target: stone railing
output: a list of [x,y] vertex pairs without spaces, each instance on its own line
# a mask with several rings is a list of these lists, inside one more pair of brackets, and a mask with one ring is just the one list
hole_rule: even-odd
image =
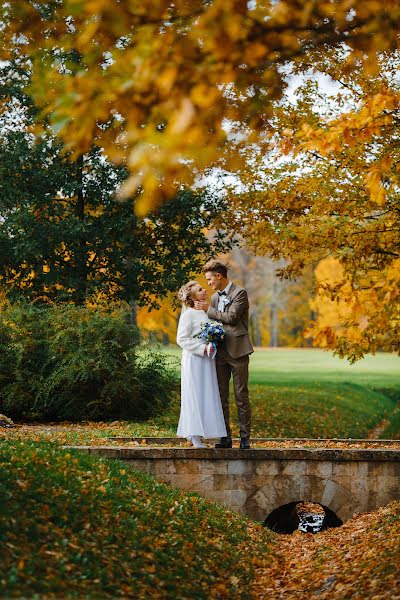
[[104,457],[121,460],[133,468],[153,475],[157,480],[221,503],[258,521],[264,521],[273,510],[290,503],[304,501],[318,503],[334,512],[343,521],[358,513],[377,509],[400,497],[400,450],[395,448],[362,449],[358,448],[253,448],[249,450],[208,448],[198,449],[179,447],[149,447],[139,443],[150,438],[132,438],[138,442],[138,446],[80,446],[74,448]]

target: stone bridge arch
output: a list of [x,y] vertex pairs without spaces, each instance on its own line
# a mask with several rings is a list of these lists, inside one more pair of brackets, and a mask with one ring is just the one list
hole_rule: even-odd
[[[304,459],[296,459],[282,460],[279,456],[277,460],[263,462],[255,466],[255,472],[253,476],[254,492],[248,496],[243,508],[246,514],[257,521],[264,521],[271,512],[280,506],[303,501],[322,505],[330,509],[343,521],[351,517],[357,510],[359,504],[358,493],[363,487],[363,481],[366,476],[366,468],[354,463],[336,465],[331,461],[320,461]],[[353,478],[356,473],[358,489],[355,491]]]
[[191,491],[246,515],[257,521],[263,522],[274,509],[292,502],[307,501],[326,506],[344,521],[361,512],[371,511],[386,505],[391,501],[400,499],[400,449],[374,449],[272,448],[253,448],[249,450],[208,448],[204,449],[145,447],[112,447],[76,447],[77,449],[126,462],[131,467],[151,474],[158,480],[187,491]]

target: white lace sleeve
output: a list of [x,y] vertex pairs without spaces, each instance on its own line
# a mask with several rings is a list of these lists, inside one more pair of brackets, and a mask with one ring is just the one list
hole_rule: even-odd
[[196,337],[191,316],[191,311],[186,311],[182,313],[179,321],[177,335],[177,344],[182,348],[192,353],[200,356],[204,356],[204,351],[206,344]]

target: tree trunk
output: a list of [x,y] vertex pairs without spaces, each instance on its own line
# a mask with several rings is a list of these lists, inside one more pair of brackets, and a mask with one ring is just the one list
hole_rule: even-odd
[[262,344],[260,327],[258,306],[256,306],[252,313],[253,328],[254,334],[254,345],[260,347]]
[[77,188],[76,186],[77,201],[75,211],[80,224],[80,229],[75,254],[75,261],[77,277],[75,296],[75,304],[84,305],[86,300],[88,282],[87,251],[85,225],[85,207],[84,184],[84,177],[83,173],[84,165],[84,156],[80,155],[76,161],[77,171]]
[[131,301],[130,304],[130,320],[132,325],[136,327],[137,327],[137,305],[135,301]]
[[[311,309],[310,314],[310,323],[314,323],[317,318],[317,312]],[[313,347],[313,337],[309,337],[309,338],[304,339],[305,343],[304,345],[308,347]]]
[[278,318],[277,295],[277,283],[275,275],[274,278],[271,292],[270,315],[270,347],[278,347]]

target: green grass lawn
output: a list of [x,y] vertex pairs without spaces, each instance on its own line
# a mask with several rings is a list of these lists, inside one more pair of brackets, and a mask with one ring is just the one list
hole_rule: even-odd
[[[391,416],[400,398],[400,360],[398,356],[385,353],[369,356],[353,365],[323,350],[315,349],[258,349],[250,358],[250,395],[253,412],[253,436],[268,437],[365,437],[380,421]],[[154,420],[154,424],[169,428],[170,432],[179,414],[179,406],[176,402],[166,416]],[[387,429],[381,433],[381,437],[388,435],[393,438],[400,438],[400,420],[394,417]],[[175,367],[179,369],[180,348],[172,346],[165,349]],[[236,421],[235,405],[232,401],[233,420]],[[234,432],[238,435],[238,428],[234,425]]]
[[[294,382],[306,382],[316,384],[324,382],[344,382],[375,387],[400,388],[400,357],[394,354],[382,353],[368,356],[352,365],[348,361],[337,358],[330,352],[320,349],[299,349],[280,348],[276,349],[257,349],[250,357],[250,384],[270,384]],[[178,346],[161,347],[164,353],[177,360],[172,362],[179,368],[179,360],[182,352]]]
[[47,598],[98,598],[172,599],[249,598],[248,591],[258,553],[265,555],[274,536],[271,532],[234,513],[189,493],[184,493],[156,482],[148,476],[132,471],[124,464],[61,449],[56,444],[2,440],[0,444],[0,598],[32,598],[43,600]]

